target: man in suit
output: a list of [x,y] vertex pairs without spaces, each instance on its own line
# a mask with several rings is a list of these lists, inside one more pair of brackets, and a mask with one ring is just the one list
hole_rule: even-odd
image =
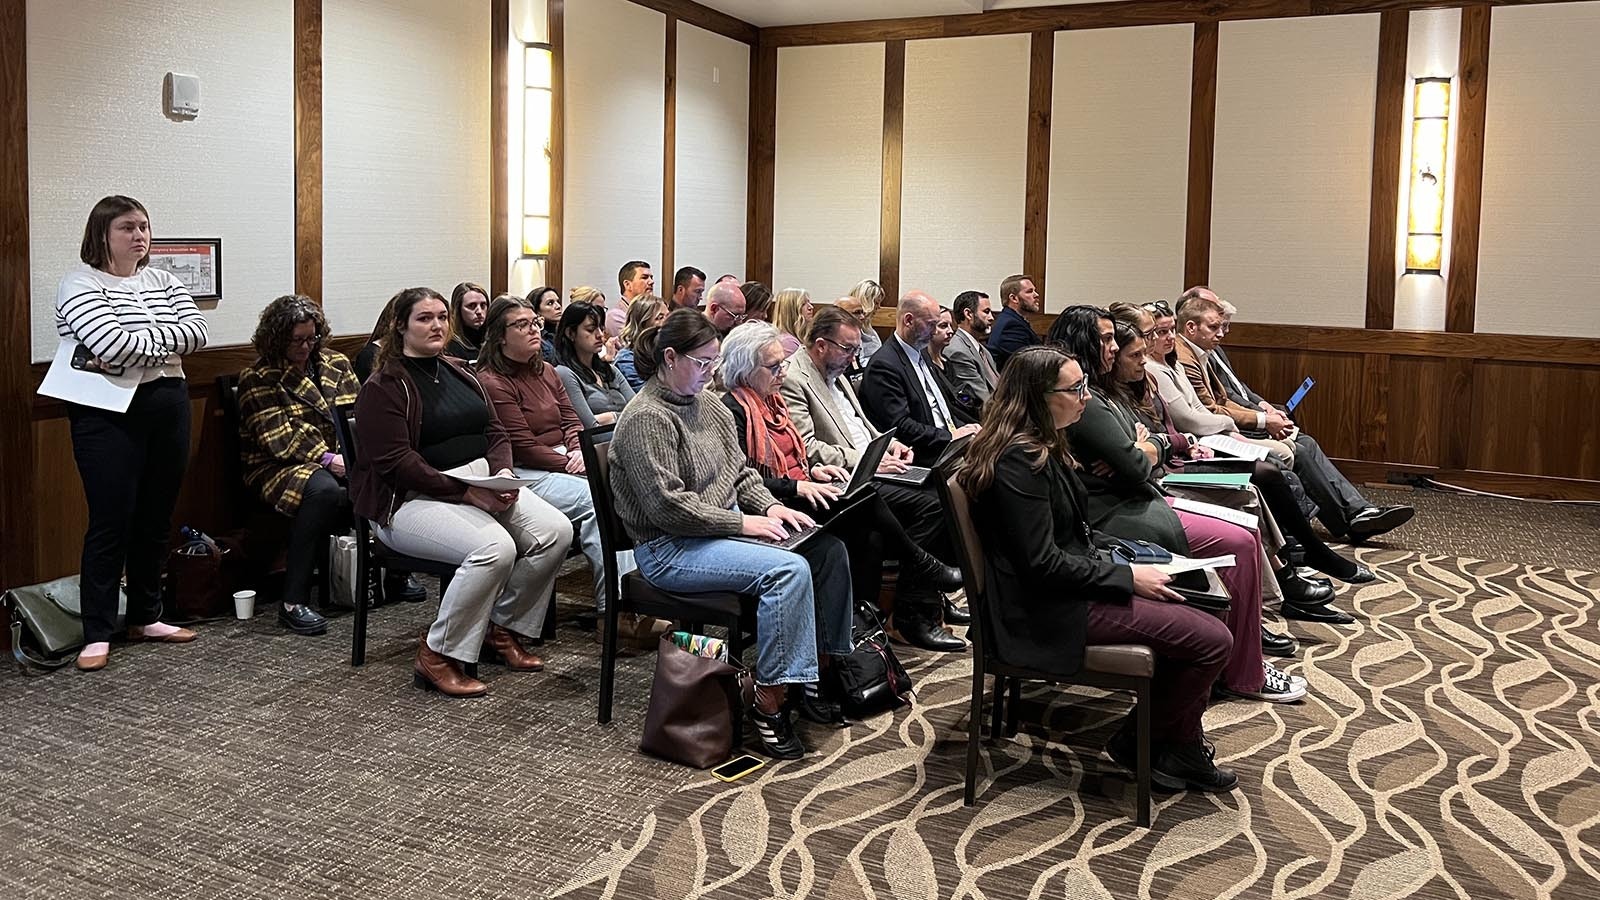
[[1010,276],[1001,283],[999,293],[1002,310],[995,319],[987,344],[997,370],[1002,368],[1011,354],[1025,347],[1040,343],[1041,339],[1022,313],[1036,314],[1042,311],[1042,298],[1030,277],[1020,274]]
[[985,343],[991,332],[994,320],[988,296],[977,291],[965,291],[958,295],[952,307],[955,329],[953,336],[944,350],[945,373],[959,388],[963,388],[981,404],[987,401],[998,379],[998,368]]
[[1221,299],[1207,287],[1194,287],[1180,297],[1176,316],[1180,333],[1177,354],[1202,401],[1210,405],[1201,389],[1203,384],[1220,404],[1213,410],[1231,415],[1246,433],[1254,431],[1265,439],[1284,444],[1293,450],[1292,468],[1303,484],[1307,494],[1318,506],[1317,517],[1333,536],[1359,541],[1396,529],[1414,517],[1414,508],[1398,505],[1378,507],[1366,499],[1327,458],[1317,442],[1288,419],[1282,411],[1261,399],[1253,408],[1231,399],[1218,366],[1208,365],[1208,357],[1221,343],[1227,319]]
[[[836,305],[821,308],[810,327],[808,342],[790,357],[790,368],[780,388],[790,419],[803,439],[810,463],[855,468],[866,446],[881,433],[867,417],[845,374],[861,346],[861,329],[852,315]],[[904,641],[926,649],[945,651],[964,649],[964,643],[937,626],[941,615],[949,624],[967,624],[969,615],[932,591],[901,588],[898,582],[893,626]],[[937,495],[930,489],[880,482],[874,486],[905,528],[909,538],[942,560],[952,557]],[[879,466],[879,472],[904,472],[912,456],[911,448],[894,439]]]
[[979,426],[959,409],[954,398],[940,383],[923,354],[939,317],[939,305],[925,292],[913,290],[903,296],[897,309],[897,329],[869,363],[859,389],[862,405],[867,417],[880,429],[896,428],[896,436],[912,448],[917,464],[931,466],[953,438],[977,431]]

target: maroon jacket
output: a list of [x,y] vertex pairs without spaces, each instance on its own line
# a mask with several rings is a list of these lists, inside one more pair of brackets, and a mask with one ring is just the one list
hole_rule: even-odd
[[[421,421],[420,394],[402,362],[395,360],[371,376],[361,388],[355,406],[355,427],[359,436],[359,457],[350,468],[349,489],[355,515],[386,525],[407,494],[414,492],[448,502],[463,502],[467,485],[432,468],[417,450]],[[487,432],[488,444],[487,459],[492,473],[512,467],[511,444],[496,418],[490,398],[474,375],[458,362],[440,356],[448,377],[463,378],[482,396],[491,413]]]
[[538,376],[527,366],[521,366],[515,374],[506,376],[486,367],[476,374],[492,401],[495,414],[511,442],[513,459],[519,467],[564,473],[567,456],[553,448],[561,445],[574,454],[580,452],[579,435],[582,425],[571,405],[567,392],[553,365],[545,361]]

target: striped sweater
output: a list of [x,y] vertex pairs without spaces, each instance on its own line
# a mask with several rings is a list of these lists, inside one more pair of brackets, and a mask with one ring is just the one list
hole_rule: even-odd
[[184,285],[169,272],[146,266],[129,278],[121,278],[81,264],[65,274],[59,286],[56,307],[56,326],[59,336],[78,340],[107,365],[145,368],[144,381],[167,375],[182,375],[179,356],[202,348],[208,340],[208,325]]

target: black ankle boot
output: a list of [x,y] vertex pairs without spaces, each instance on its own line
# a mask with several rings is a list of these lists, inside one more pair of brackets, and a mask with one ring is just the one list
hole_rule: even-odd
[[944,592],[959,590],[963,585],[962,572],[957,568],[945,565],[938,559],[921,548],[915,548],[910,559],[902,560],[902,574],[916,583],[932,587]]

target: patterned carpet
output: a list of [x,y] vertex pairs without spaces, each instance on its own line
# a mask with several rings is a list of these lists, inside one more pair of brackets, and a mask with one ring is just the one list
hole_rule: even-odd
[[1040,689],[1027,695],[1050,731],[1003,740],[982,756],[978,806],[961,804],[970,662],[957,658],[918,658],[916,708],[837,732],[807,731],[817,753],[801,761],[773,765],[731,786],[703,776],[693,779],[569,882],[556,896],[640,898],[734,897],[921,898],[1124,897],[1593,897],[1600,888],[1600,575],[1383,550],[1360,553],[1384,578],[1343,596],[1362,621],[1346,629],[1295,623],[1306,649],[1287,667],[1310,680],[1310,701],[1288,707],[1238,701],[1213,705],[1205,720],[1222,762],[1238,771],[1242,786],[1230,795],[1158,797],[1152,829],[1132,825],[1132,783],[1097,752],[1127,705],[1113,696]]

